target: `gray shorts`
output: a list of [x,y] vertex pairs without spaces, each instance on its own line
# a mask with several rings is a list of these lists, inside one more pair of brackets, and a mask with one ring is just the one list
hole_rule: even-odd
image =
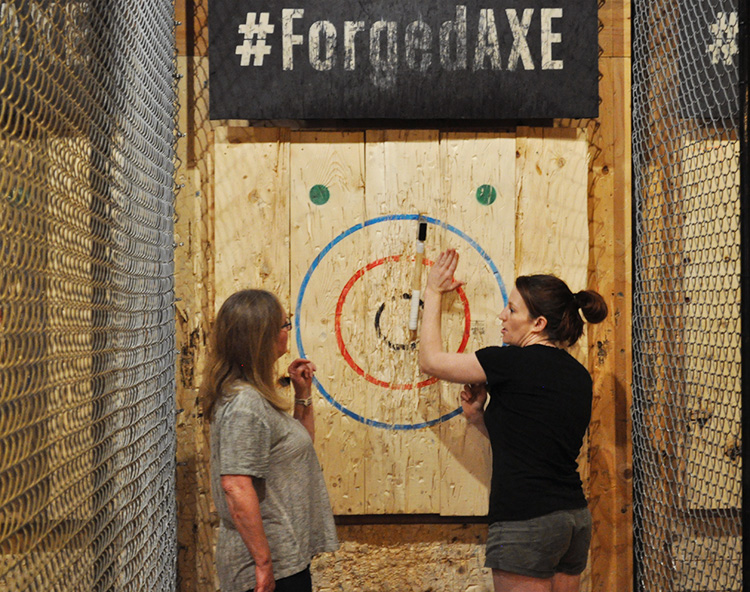
[[551,578],[557,573],[572,575],[579,575],[586,567],[592,528],[591,515],[587,507],[581,509],[559,511],[528,520],[497,522],[490,524],[487,537],[485,567],[538,578]]

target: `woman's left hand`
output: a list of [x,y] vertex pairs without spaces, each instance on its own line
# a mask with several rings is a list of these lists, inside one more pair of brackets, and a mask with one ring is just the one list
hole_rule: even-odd
[[311,394],[312,381],[314,374],[317,369],[315,365],[312,361],[306,359],[298,358],[291,363],[288,369],[289,376],[295,391],[296,398],[308,398]]

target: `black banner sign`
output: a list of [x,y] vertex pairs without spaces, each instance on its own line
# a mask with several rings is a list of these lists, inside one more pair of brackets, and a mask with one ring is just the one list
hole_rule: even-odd
[[597,0],[460,0],[453,2],[430,0],[368,0],[360,3],[347,0],[211,0],[209,12],[210,110],[211,119],[357,119],[361,118],[448,119],[584,118],[598,116],[598,81]]

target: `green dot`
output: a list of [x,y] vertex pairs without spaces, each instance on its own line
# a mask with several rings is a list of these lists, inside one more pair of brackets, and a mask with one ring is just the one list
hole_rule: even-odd
[[476,198],[479,203],[483,205],[490,205],[496,200],[497,196],[497,192],[495,188],[490,185],[486,184],[479,187],[476,192]]
[[311,188],[309,194],[311,202],[316,205],[322,205],[326,203],[330,198],[330,193],[328,189],[325,185],[318,184]]

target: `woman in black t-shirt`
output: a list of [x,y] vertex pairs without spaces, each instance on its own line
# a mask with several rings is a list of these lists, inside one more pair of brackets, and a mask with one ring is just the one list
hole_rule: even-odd
[[573,293],[563,281],[552,275],[519,276],[500,315],[504,347],[492,346],[468,354],[443,352],[441,334],[441,297],[462,285],[453,278],[459,259],[455,249],[442,252],[427,277],[419,356],[421,371],[444,380],[465,384],[461,397],[465,418],[490,439],[493,455],[486,566],[492,568],[495,592],[578,592],[581,573],[586,565],[591,535],[591,519],[577,469],[577,459],[591,415],[592,381],[588,371],[564,349],[574,344],[583,332],[583,318],[597,324],[607,316],[607,306],[600,294],[590,290]]

